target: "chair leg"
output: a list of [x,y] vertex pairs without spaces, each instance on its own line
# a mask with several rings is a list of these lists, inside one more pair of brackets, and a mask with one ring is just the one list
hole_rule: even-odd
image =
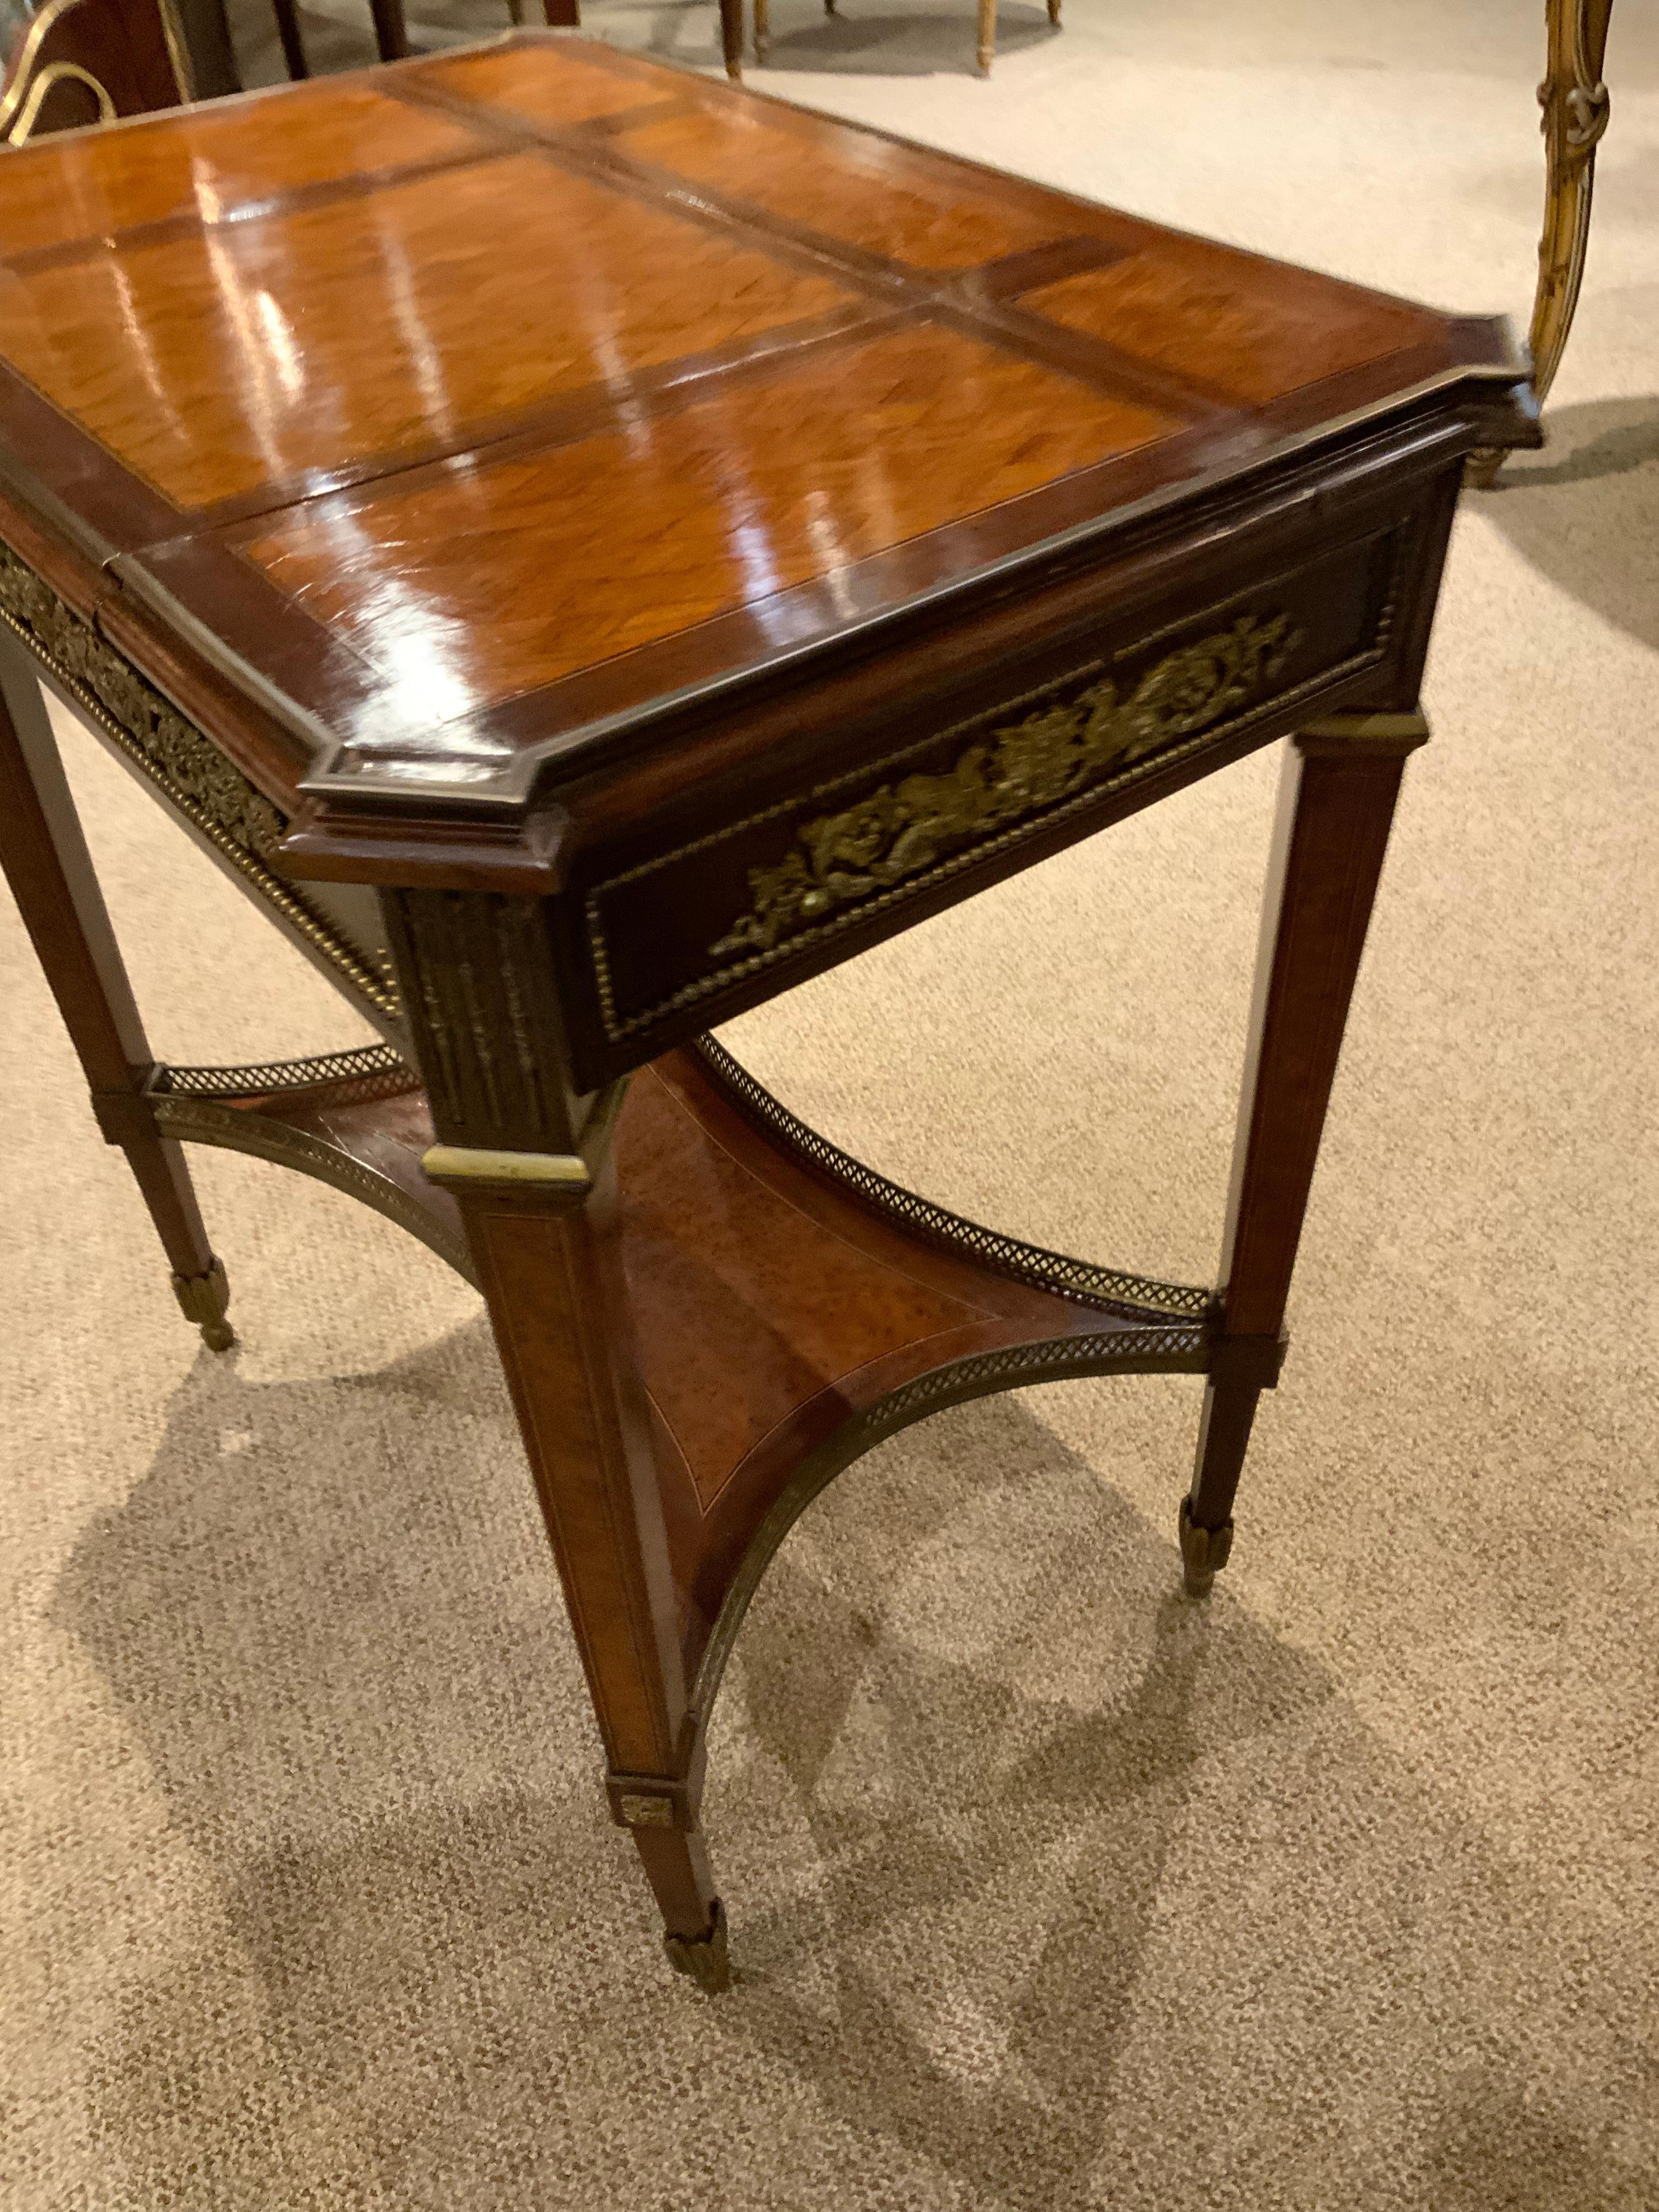
[[744,36],[743,0],[720,0],[720,24],[723,55],[726,76],[732,82],[741,82]]
[[978,75],[982,78],[989,76],[994,50],[996,20],[996,0],[979,0],[977,27],[976,64]]
[[[1539,272],[1529,333],[1533,389],[1541,405],[1553,382],[1576,313],[1588,250],[1596,149],[1607,127],[1611,103],[1602,72],[1613,0],[1547,0],[1548,70],[1538,91],[1547,153],[1545,219],[1539,250]],[[1490,487],[1507,455],[1504,448],[1474,453],[1466,465],[1466,480],[1478,487]]]
[[507,7],[511,22],[516,27],[522,27],[525,20],[524,0],[507,0]]
[[403,0],[370,0],[370,3],[378,52],[382,62],[391,62],[408,57],[409,50]]
[[91,1090],[94,1111],[106,1140],[125,1151],[171,1265],[174,1295],[211,1350],[224,1350],[235,1340],[225,1317],[228,1297],[223,1270],[210,1248],[181,1147],[157,1133],[143,1090],[154,1062],[88,852],[38,684],[28,665],[9,652],[0,655],[0,860]]
[[767,59],[769,48],[769,0],[754,0],[754,21],[753,32],[755,57],[757,64],[763,64]]
[[299,24],[296,0],[273,0],[273,9],[287,71],[290,81],[306,80],[310,74]]

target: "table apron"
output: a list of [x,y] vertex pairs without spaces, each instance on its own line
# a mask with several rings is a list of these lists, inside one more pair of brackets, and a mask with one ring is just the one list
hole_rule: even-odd
[[986,665],[974,666],[970,644],[931,696],[903,689],[825,748],[805,750],[769,788],[709,781],[670,817],[582,854],[550,908],[576,1065],[586,1081],[603,1081],[791,987],[1336,708],[1413,708],[1454,492],[1445,481],[1401,510],[1346,516],[1339,536],[1316,512],[1304,520],[1301,544],[1241,538],[1200,599],[1188,582],[1128,605],[1104,583],[1096,606],[1073,599],[1068,620]]

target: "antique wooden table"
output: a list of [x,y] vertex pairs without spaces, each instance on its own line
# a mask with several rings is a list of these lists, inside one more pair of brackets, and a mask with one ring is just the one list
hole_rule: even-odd
[[[872,1442],[945,1403],[1047,1377],[1178,1370],[1206,1377],[1195,1475],[1179,1521],[1188,1589],[1201,1595],[1228,1553],[1233,1497],[1259,1393],[1278,1378],[1286,1291],[1347,1006],[1406,753],[1424,738],[1417,686],[1465,453],[1528,434],[1519,368],[1501,326],[1446,318],[573,40],[525,33],[492,47],[47,142],[0,163],[0,854],[83,1063],[104,1136],[125,1149],[161,1235],[181,1305],[215,1348],[229,1344],[225,1277],[198,1215],[179,1143],[229,1145],[325,1178],[404,1224],[482,1289],[514,1399],[608,1757],[611,1808],[640,1848],[678,1965],[712,1987],[726,1975],[724,1923],[697,1820],[706,1729],[723,1662],[766,1562],[814,1492]],[[901,1191],[806,1130],[702,1031],[1290,732],[1218,1289],[1172,1285],[1034,1249]],[[52,744],[38,682],[69,703],[379,1026],[385,1045],[278,1067],[170,1068],[154,1059],[123,973]]]

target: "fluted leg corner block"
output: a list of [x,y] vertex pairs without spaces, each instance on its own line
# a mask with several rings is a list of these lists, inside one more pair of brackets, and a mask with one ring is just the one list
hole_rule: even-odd
[[1192,1517],[1190,1498],[1182,1498],[1179,1518],[1179,1538],[1182,1559],[1184,1588],[1188,1596],[1199,1600],[1210,1595],[1216,1573],[1224,1567],[1231,1554],[1234,1529],[1231,1521],[1212,1530],[1200,1527]]
[[206,1346],[216,1352],[227,1351],[236,1342],[235,1334],[226,1318],[228,1303],[228,1282],[222,1264],[215,1259],[209,1272],[189,1278],[175,1273],[171,1279],[175,1295],[185,1318],[198,1326]]

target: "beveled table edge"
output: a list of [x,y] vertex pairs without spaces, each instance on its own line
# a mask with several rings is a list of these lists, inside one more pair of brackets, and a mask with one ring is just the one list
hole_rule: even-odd
[[[1221,465],[1164,486],[940,583],[915,597],[724,672],[518,748],[488,782],[390,775],[345,765],[353,757],[349,741],[331,738],[297,787],[305,799],[326,802],[333,818],[423,814],[435,805],[453,806],[481,819],[493,814],[520,815],[550,769],[568,757],[575,774],[600,765],[594,755],[609,739],[641,735],[772,680],[798,680],[817,661],[862,649],[883,633],[995,588],[1022,572],[1109,542],[1121,531],[1226,489],[1246,490],[1257,477],[1358,429],[1383,428],[1426,400],[1468,385],[1508,396],[1518,445],[1536,419],[1527,382],[1528,366],[1506,316],[1479,319],[1507,342],[1507,360],[1454,366],[1381,401],[1268,441],[1239,465]],[[277,708],[268,684],[249,668],[250,688],[259,685],[268,712]],[[1491,439],[1490,423],[1469,433],[1470,451]],[[235,659],[216,644],[220,662],[229,674]],[[307,714],[302,726],[314,739],[321,725]],[[199,628],[181,609],[181,624]]]

